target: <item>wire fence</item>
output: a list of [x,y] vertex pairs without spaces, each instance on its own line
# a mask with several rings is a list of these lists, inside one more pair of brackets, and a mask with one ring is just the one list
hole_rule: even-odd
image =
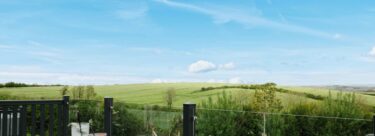
[[262,135],[281,136],[288,135],[288,136],[313,135],[365,135],[373,132],[372,128],[373,124],[372,120],[368,118],[361,118],[351,117],[350,115],[344,116],[332,116],[310,115],[294,114],[278,112],[268,112],[248,111],[240,110],[220,109],[200,108],[196,108],[197,112],[196,129],[196,135]]
[[[197,107],[196,110],[196,135],[272,135],[324,135],[363,135],[372,133],[372,127],[373,121],[369,118],[360,118],[348,115],[346,116],[329,116],[319,115],[297,114],[293,114],[285,112],[270,112],[224,109],[205,108]],[[130,113],[135,115],[142,120],[144,127],[148,129],[143,134],[174,135],[178,135],[182,134],[183,127],[182,116],[182,107],[174,106],[170,108],[166,106],[144,105],[138,105],[138,109],[128,109]]]
[[[340,114],[314,115],[315,114],[293,114],[288,111],[279,112],[265,111],[255,111],[236,109],[204,108],[199,106],[195,108],[196,115],[196,135],[200,136],[211,135],[269,135],[273,136],[284,135],[342,135],[364,135],[372,133],[372,128],[373,122],[369,117],[363,118],[363,117]],[[121,106],[125,107],[127,114],[131,114],[133,116],[120,116],[123,117],[134,117],[142,127],[142,130],[135,135],[166,135],[170,136],[177,135],[182,135],[183,125],[183,106],[175,106],[149,105],[133,103],[126,103],[120,102],[114,105],[116,113]],[[74,112],[87,110],[87,113],[99,112],[91,109],[96,105],[104,102],[100,100],[72,100],[71,110],[73,118],[71,118],[74,122]],[[93,127],[98,128],[102,128],[102,118],[96,114],[87,114],[85,119],[87,120],[94,119]],[[75,107],[75,102],[78,106],[81,103],[89,103],[90,107],[86,109],[81,107]],[[92,131],[104,131],[100,129],[95,129]],[[128,125],[135,125],[124,122],[120,122]],[[114,127],[115,131],[122,128]],[[119,112],[118,114],[122,114],[125,112]]]
[[348,120],[366,121],[371,122],[373,121],[371,119],[357,118],[339,117],[327,116],[309,115],[305,115],[291,114],[285,113],[267,112],[259,112],[253,111],[235,110],[217,109],[198,108],[195,109],[200,110],[213,111],[230,112],[242,112],[258,114],[264,115],[262,114],[269,115],[279,115],[286,116],[303,117],[314,118],[331,119]]

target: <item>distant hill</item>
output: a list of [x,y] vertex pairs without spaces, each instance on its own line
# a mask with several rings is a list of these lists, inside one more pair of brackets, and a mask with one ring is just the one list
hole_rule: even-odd
[[[166,91],[170,88],[174,88],[176,91],[176,100],[173,104],[173,106],[181,106],[183,103],[188,102],[200,103],[204,100],[208,99],[208,97],[215,97],[224,91],[231,94],[239,99],[250,99],[245,97],[255,92],[255,90],[251,89],[224,87],[222,86],[234,86],[233,84],[213,83],[162,83],[158,84],[140,84],[118,85],[106,85],[94,86],[96,91],[99,96],[107,96],[114,97],[116,101],[123,101],[129,103],[139,104],[144,105],[144,104],[157,105],[165,105],[163,98]],[[355,90],[358,97],[359,97],[368,105],[375,106],[375,92],[362,92],[356,90],[367,90],[362,88],[336,86],[318,87],[306,87],[286,86],[282,86],[281,89],[286,89],[277,92],[277,97],[281,98],[284,105],[292,104],[301,101],[318,102],[324,99],[324,97],[328,96],[329,92],[334,95],[341,90],[345,89],[345,93],[350,93],[346,91]],[[16,96],[22,96],[35,99],[45,98],[43,99],[54,99],[61,98],[59,91],[63,86],[44,86],[42,87],[30,87],[8,88],[0,88],[0,94],[8,94]],[[210,87],[215,88],[211,90],[205,90]]]

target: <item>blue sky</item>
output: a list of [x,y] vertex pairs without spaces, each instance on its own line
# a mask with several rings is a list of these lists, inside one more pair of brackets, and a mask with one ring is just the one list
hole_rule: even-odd
[[26,2],[18,0],[2,0],[0,6],[0,82],[14,81],[21,82],[50,84],[54,83],[67,84],[115,84],[177,82],[206,82],[255,83],[274,82],[285,85],[330,85],[334,84],[351,85],[375,85],[375,23],[375,1],[368,0],[358,1],[351,0],[345,1],[310,1],[242,0],[208,1],[194,0],[185,1],[179,0],[136,0],[77,0],[56,1],[34,0]]

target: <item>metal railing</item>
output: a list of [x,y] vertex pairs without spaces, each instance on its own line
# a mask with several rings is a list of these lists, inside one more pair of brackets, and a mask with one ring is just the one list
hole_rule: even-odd
[[69,96],[64,96],[62,100],[29,100],[25,101],[23,100],[19,101],[9,100],[4,100],[0,101],[1,127],[0,136],[26,136],[28,133],[32,136],[38,135],[45,136],[47,131],[49,135],[53,135],[64,136],[68,135],[69,111]]
[[[183,136],[195,136],[196,134],[195,132],[197,116],[196,118],[196,105],[194,104],[183,104]],[[298,115],[287,114],[277,113],[267,113],[257,112],[253,112],[251,113],[260,114],[264,114],[262,115],[268,114],[273,115],[275,114],[285,116],[290,116],[305,117],[318,118],[333,119],[348,120],[371,121],[369,120],[364,119],[346,118],[332,117],[318,116]],[[202,110],[219,111],[224,112],[228,111],[233,112],[233,111],[233,110],[213,109],[199,109]],[[372,135],[374,135],[375,136],[375,116],[374,114],[372,122],[373,126],[373,130]],[[248,112],[246,111],[234,111],[235,112]]]

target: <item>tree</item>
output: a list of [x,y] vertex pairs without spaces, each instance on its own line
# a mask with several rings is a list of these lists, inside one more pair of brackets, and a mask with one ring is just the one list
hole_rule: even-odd
[[69,90],[68,91],[69,87],[67,86],[63,86],[59,91],[62,96],[64,96],[68,94]]
[[172,107],[173,102],[175,99],[175,97],[176,93],[174,88],[168,88],[164,97],[165,101],[167,104],[169,109],[173,108]]
[[84,97],[85,91],[85,87],[83,86],[76,86],[72,88],[71,92],[73,96],[73,99],[83,99]]
[[258,87],[260,88],[256,90],[254,96],[254,108],[259,111],[266,112],[270,112],[279,111],[282,109],[281,100],[277,98],[276,97],[276,89],[278,89],[272,84],[268,85],[266,85],[262,87]]
[[85,90],[84,86],[79,86],[77,87],[78,95],[78,99],[80,99],[84,98]]
[[85,95],[87,100],[95,98],[97,94],[96,93],[93,86],[91,85],[89,85],[85,87],[85,92],[86,90]]

